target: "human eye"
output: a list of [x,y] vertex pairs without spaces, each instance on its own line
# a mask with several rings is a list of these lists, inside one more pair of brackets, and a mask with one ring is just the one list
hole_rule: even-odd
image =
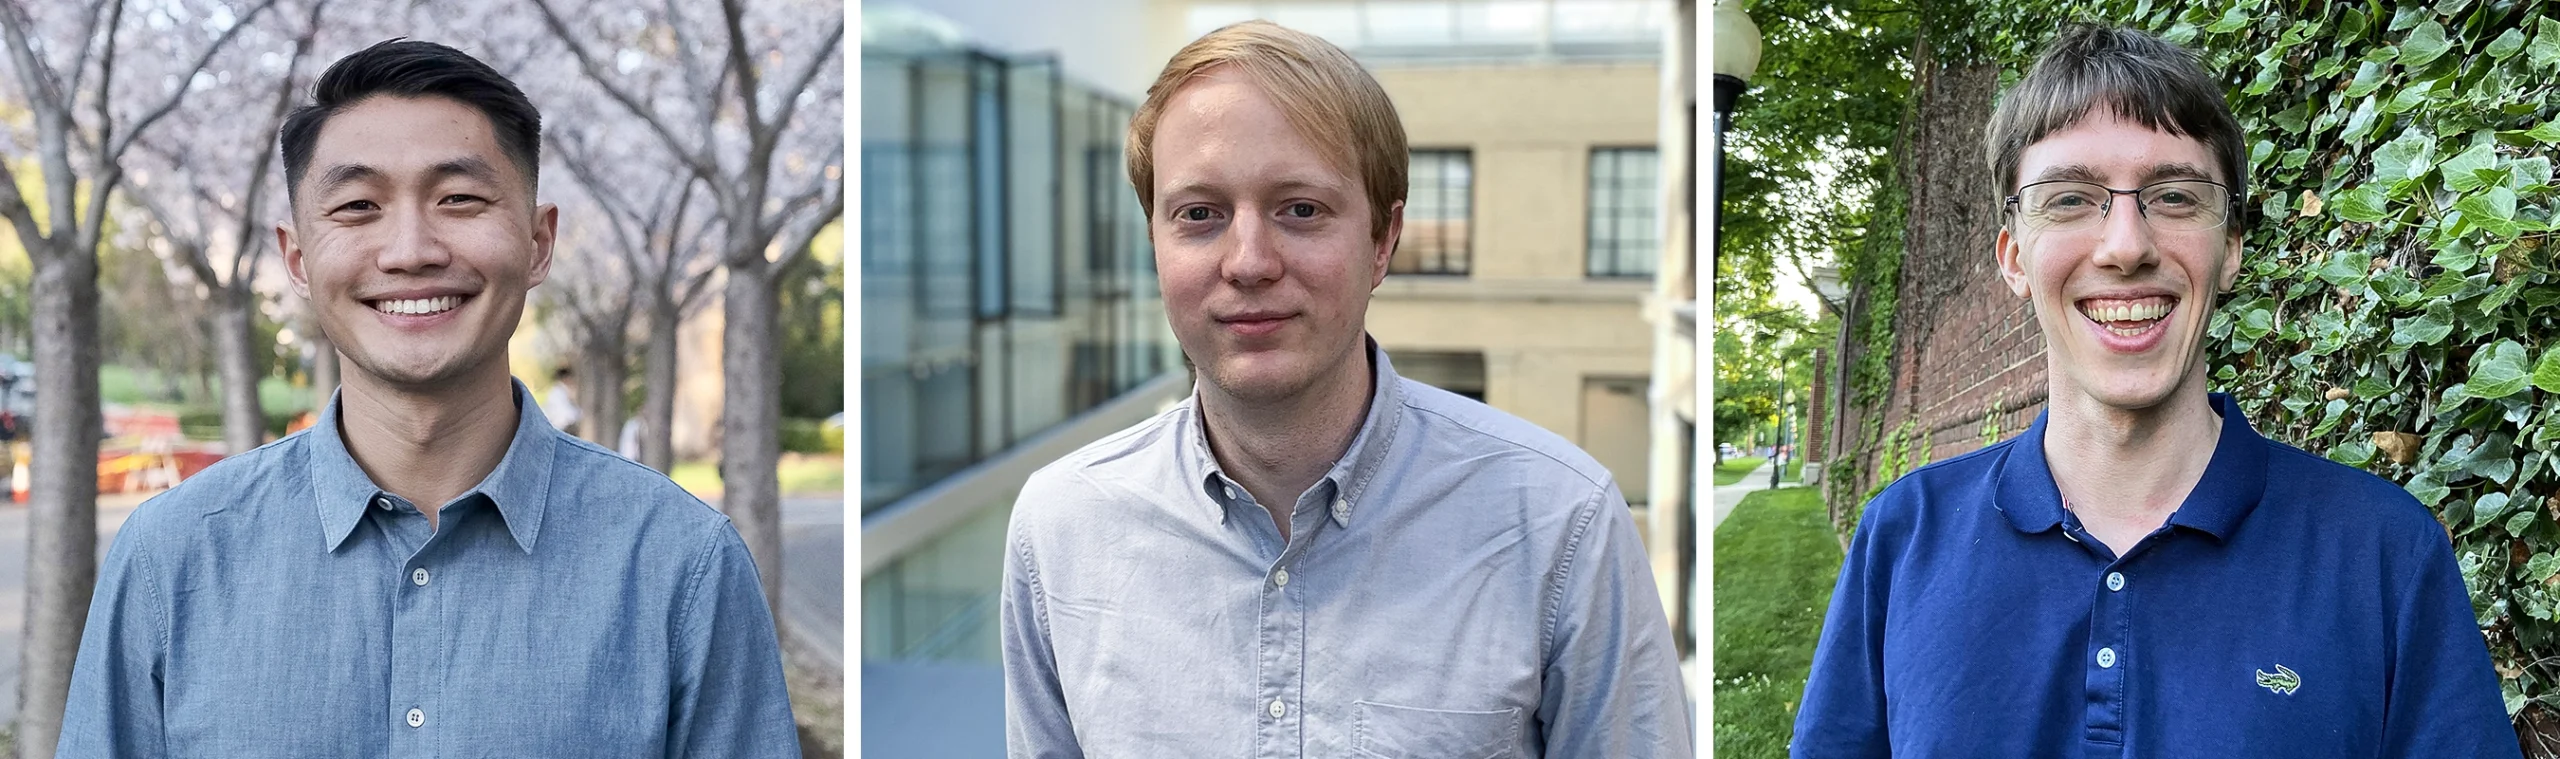
[[1289,217],[1299,219],[1312,219],[1321,212],[1321,208],[1314,203],[1305,201],[1299,201],[1287,204],[1283,208],[1283,214]]
[[2085,186],[2075,184],[2071,185],[2049,185],[2037,188],[2035,194],[2031,196],[2030,208],[2041,215],[2066,218],[2074,218],[2085,215],[2097,209],[2100,205],[2096,192]]
[[1177,221],[1188,223],[1202,223],[1213,221],[1217,218],[1217,212],[1209,207],[1201,205],[1194,205],[1177,209],[1173,214]]
[[354,213],[366,213],[380,210],[378,205],[369,200],[357,199],[340,204],[330,209],[329,214]]

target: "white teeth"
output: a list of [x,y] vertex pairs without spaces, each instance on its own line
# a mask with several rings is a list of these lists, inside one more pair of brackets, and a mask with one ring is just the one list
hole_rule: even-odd
[[420,299],[384,300],[376,303],[375,308],[386,313],[404,315],[423,315],[443,312],[457,307],[462,299],[460,296],[444,296],[434,298]]
[[2095,307],[2082,307],[2083,313],[2093,320],[2099,322],[2152,321],[2166,317],[2172,311],[2169,303],[2153,301],[2134,305]]

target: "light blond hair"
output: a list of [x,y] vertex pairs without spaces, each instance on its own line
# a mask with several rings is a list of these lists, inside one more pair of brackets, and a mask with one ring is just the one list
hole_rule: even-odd
[[1127,172],[1143,210],[1153,219],[1154,168],[1151,144],[1169,99],[1186,83],[1212,67],[1232,66],[1273,100],[1295,131],[1317,146],[1327,164],[1359,180],[1372,209],[1371,237],[1384,241],[1394,205],[1405,200],[1408,183],[1408,144],[1401,120],[1382,86],[1344,50],[1318,37],[1258,19],[1224,26],[1186,45],[1173,56],[1152,85],[1129,125],[1126,152]]

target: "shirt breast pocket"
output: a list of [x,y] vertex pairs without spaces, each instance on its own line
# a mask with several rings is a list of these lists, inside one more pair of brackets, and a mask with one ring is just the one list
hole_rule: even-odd
[[1521,713],[1518,707],[1494,711],[1459,711],[1421,708],[1362,701],[1354,703],[1354,726],[1351,747],[1357,755],[1379,759],[1510,759],[1519,734]]

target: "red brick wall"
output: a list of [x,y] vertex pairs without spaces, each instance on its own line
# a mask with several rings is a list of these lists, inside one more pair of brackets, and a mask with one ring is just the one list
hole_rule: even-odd
[[[1892,328],[1894,348],[1891,389],[1879,405],[1867,409],[1848,402],[1836,413],[1834,505],[1853,502],[1874,488],[1882,445],[1909,422],[1914,452],[1925,443],[1928,461],[1975,451],[1991,439],[2007,438],[2024,429],[2042,408],[2046,394],[2043,344],[2029,301],[2012,294],[1999,274],[1994,249],[2000,214],[1983,153],[1983,134],[1997,86],[1997,70],[1990,67],[1947,68],[1932,63],[1924,50],[1915,87],[1921,101],[1906,125],[1899,157],[1909,206]],[[1864,345],[1849,340],[1842,360],[1854,366]],[[1852,297],[1852,312],[1867,308],[1871,298],[1862,292]],[[1853,396],[1856,388],[1843,388],[1842,396]]]

